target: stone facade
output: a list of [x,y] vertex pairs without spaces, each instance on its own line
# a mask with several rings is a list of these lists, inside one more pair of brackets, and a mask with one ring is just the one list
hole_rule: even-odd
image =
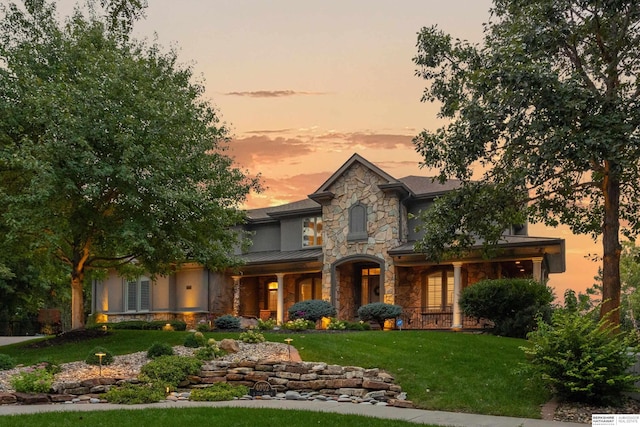
[[[343,318],[353,318],[356,311],[354,293],[353,275],[349,269],[335,270],[341,260],[378,262],[384,274],[380,279],[384,284],[383,301],[391,304],[395,303],[395,270],[393,260],[388,251],[400,244],[401,214],[399,197],[384,193],[378,186],[387,182],[372,170],[359,163],[355,164],[334,182],[330,190],[336,196],[322,206],[324,253],[323,286],[322,299],[331,300],[334,284],[339,282],[339,288],[335,290],[336,304],[338,311]],[[366,207],[366,229],[368,237],[364,240],[349,241],[349,210],[355,203],[360,203]]]

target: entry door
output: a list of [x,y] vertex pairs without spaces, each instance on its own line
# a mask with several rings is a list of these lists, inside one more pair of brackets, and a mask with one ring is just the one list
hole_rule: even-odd
[[380,302],[380,275],[373,275],[368,277],[369,285],[369,302],[371,303],[376,302]]

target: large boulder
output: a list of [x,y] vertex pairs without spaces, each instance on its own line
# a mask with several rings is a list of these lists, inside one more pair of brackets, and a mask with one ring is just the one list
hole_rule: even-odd
[[235,340],[231,339],[222,339],[219,344],[218,347],[228,353],[238,353],[240,350],[239,344]]

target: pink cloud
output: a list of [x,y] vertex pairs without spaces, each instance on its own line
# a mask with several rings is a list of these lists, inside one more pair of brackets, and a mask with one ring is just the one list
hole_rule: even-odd
[[223,95],[231,96],[235,96],[257,98],[274,98],[294,96],[303,95],[303,96],[312,95],[324,95],[327,93],[321,92],[300,91],[288,90],[276,90],[272,91],[264,90],[258,91],[237,91],[227,92]]

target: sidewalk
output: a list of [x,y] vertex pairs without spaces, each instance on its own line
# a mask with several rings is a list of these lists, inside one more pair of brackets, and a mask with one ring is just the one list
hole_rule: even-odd
[[125,409],[132,410],[148,408],[164,409],[163,408],[225,407],[266,408],[292,410],[307,410],[319,412],[327,412],[350,415],[360,415],[378,418],[402,420],[418,424],[430,424],[446,426],[477,427],[583,427],[587,424],[567,423],[520,418],[457,413],[388,407],[380,407],[347,403],[325,402],[279,401],[259,401],[197,402],[184,401],[176,402],[165,402],[154,404],[132,405],[100,404],[60,404],[23,406],[19,405],[0,405],[0,415],[29,414],[34,413],[60,411],[91,411]]
[[37,336],[0,336],[0,347],[4,346],[21,342],[44,337],[43,335],[39,335],[41,336],[35,335]]

